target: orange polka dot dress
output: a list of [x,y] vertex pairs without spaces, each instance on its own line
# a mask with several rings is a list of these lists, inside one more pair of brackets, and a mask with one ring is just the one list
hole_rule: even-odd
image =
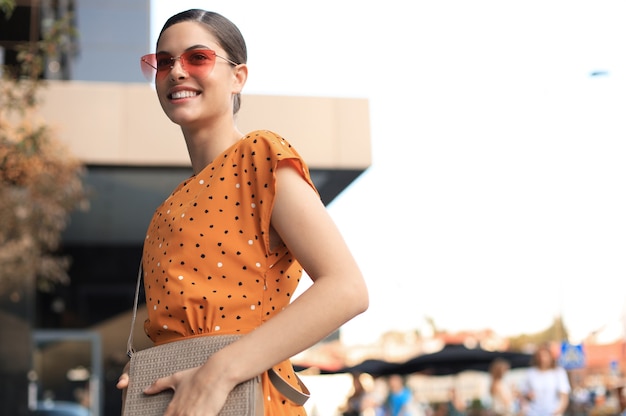
[[[148,318],[144,325],[145,332],[156,345],[186,337],[213,334],[246,334],[288,306],[302,274],[302,268],[284,244],[270,250],[270,221],[275,195],[275,175],[279,162],[288,160],[298,167],[303,178],[314,188],[308,168],[294,148],[284,139],[270,131],[254,131],[229,148],[202,171],[181,183],[156,210],[147,231],[143,252],[144,281]],[[265,402],[265,415],[306,415],[304,408],[291,402],[278,392],[264,373],[262,377]],[[301,391],[289,360],[273,367],[282,378]]]

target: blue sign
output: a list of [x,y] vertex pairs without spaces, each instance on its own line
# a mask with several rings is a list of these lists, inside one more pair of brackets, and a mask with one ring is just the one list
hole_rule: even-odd
[[577,369],[584,368],[586,364],[585,359],[585,355],[584,350],[582,345],[573,345],[567,342],[563,342],[561,346],[561,353],[558,360],[559,365],[567,370]]

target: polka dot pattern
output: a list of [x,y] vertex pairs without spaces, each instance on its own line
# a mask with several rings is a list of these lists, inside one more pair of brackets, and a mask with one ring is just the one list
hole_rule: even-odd
[[[166,200],[156,209],[148,229],[143,250],[143,266],[148,318],[144,324],[146,333],[157,345],[191,335],[247,333],[269,319],[288,305],[302,275],[302,268],[284,244],[270,249],[269,237],[271,212],[275,195],[275,173],[280,161],[290,160],[299,167],[303,178],[314,188],[308,168],[294,148],[284,139],[270,131],[254,131],[228,149],[201,172],[180,184]],[[264,391],[270,399],[266,404],[266,414],[287,415],[305,414],[301,407],[292,404],[270,387],[264,375]],[[290,383],[295,383],[294,371],[288,361],[274,368]]]

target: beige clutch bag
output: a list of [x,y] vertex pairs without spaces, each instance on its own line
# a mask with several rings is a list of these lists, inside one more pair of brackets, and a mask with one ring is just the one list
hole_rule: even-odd
[[[153,383],[156,379],[170,375],[178,371],[202,365],[210,355],[237,339],[238,335],[195,337],[165,344],[132,353],[130,360],[129,384],[125,400],[123,415],[132,416],[162,416],[173,395],[171,390],[165,391],[155,395],[144,395],[143,390]],[[219,416],[252,416],[263,415],[263,404],[260,377],[256,377],[236,386],[229,395],[225,405]]]

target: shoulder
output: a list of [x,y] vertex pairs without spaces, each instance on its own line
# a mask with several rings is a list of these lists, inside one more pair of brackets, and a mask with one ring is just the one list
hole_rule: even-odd
[[249,167],[251,172],[258,176],[265,177],[270,181],[274,182],[276,178],[275,174],[278,170],[282,162],[287,161],[287,165],[295,167],[301,177],[317,192],[311,176],[309,168],[306,162],[288,140],[273,131],[265,130],[257,130],[249,133],[243,138],[240,147],[241,153],[240,157],[243,162],[243,166]]
[[288,140],[275,132],[268,130],[255,130],[245,135],[242,141],[241,148],[254,152],[254,156],[260,153],[269,156],[273,155],[280,158],[288,157],[287,158],[293,157],[300,158],[300,156],[296,150]]

